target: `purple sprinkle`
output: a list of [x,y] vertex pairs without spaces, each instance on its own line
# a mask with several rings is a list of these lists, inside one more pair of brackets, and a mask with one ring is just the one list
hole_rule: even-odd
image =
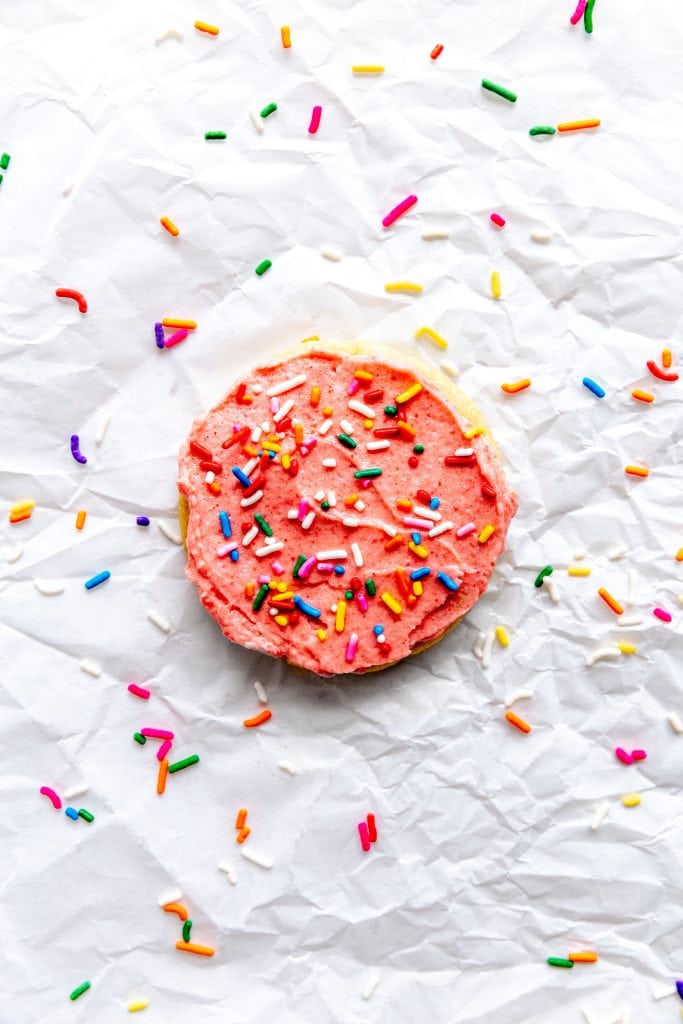
[[138,516],[136,519],[137,526],[146,527],[150,525],[150,519],[145,516]]
[[154,325],[155,339],[157,348],[162,349],[165,347],[165,340],[163,326],[161,322],[156,322]]
[[79,439],[78,435],[72,435],[70,440],[72,457],[80,464],[87,464],[87,458],[81,454],[79,444]]
[[678,995],[683,1000],[683,980],[676,980],[675,984]]

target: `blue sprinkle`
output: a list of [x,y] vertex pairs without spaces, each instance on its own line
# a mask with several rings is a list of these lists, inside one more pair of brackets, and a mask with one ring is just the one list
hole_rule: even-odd
[[300,611],[312,618],[319,618],[322,614],[320,610],[311,605],[298,595],[294,595],[293,602]]
[[436,577],[448,591],[455,592],[459,589],[460,584],[454,580],[444,572],[439,572]]
[[111,574],[109,570],[105,570],[86,581],[84,585],[87,590],[91,590],[109,579]]
[[431,571],[430,567],[423,567],[413,570],[410,574],[410,579],[415,581],[420,580],[430,575]]
[[137,526],[146,527],[150,525],[150,519],[145,516],[138,516],[136,519]]
[[165,340],[163,326],[161,322],[157,322],[154,324],[155,340],[157,348],[162,349],[165,347]]
[[683,999],[683,981],[679,980],[676,980],[675,984],[677,993],[682,1001]]
[[71,807],[67,807],[65,810],[65,815],[69,817],[70,819],[74,820],[78,820],[79,816],[78,811]]
[[382,626],[378,624],[373,627],[373,632],[376,636],[380,636],[383,632],[383,626]]
[[229,553],[230,560],[234,563],[236,563],[239,559],[239,550],[235,549]]
[[584,376],[583,381],[583,385],[597,397],[601,398],[605,397],[606,392],[603,388],[590,378]]
[[340,576],[344,575],[345,571],[345,570],[344,566],[340,565],[335,565],[334,570],[335,575]]
[[244,488],[251,486],[251,482],[249,478],[239,467],[235,466],[231,470],[233,474],[239,482]]
[[230,517],[227,511],[222,510],[218,513],[221,530],[226,539],[230,539],[232,536],[232,529]]
[[418,532],[414,532],[411,534],[411,538],[414,544],[419,545],[421,542],[421,534]]
[[430,501],[429,506],[431,510],[436,511],[439,507],[441,503],[440,499],[434,496]]

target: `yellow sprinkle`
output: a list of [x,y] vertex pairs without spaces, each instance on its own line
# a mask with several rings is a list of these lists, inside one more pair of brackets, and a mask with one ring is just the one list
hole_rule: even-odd
[[35,507],[35,502],[31,500],[27,500],[12,507],[9,512],[10,516],[18,515],[28,511],[32,511]]
[[161,216],[160,221],[161,225],[174,237],[179,235],[179,230],[177,226],[166,216]]
[[422,385],[418,382],[416,382],[405,391],[395,397],[396,404],[403,404],[417,395],[423,390]]
[[662,352],[662,363],[664,368],[670,368],[672,364],[672,355],[671,350],[665,348]]
[[342,599],[338,601],[335,616],[335,632],[340,633],[344,630],[347,602]]
[[495,532],[495,527],[491,524],[487,524],[482,530],[479,535],[478,540],[479,543],[485,543],[491,536]]
[[141,999],[136,1001],[130,1002],[127,1007],[128,1012],[135,1012],[143,1010],[149,1006],[149,1000],[145,999]]
[[495,635],[501,647],[506,647],[509,645],[509,638],[507,632],[503,626],[498,626],[495,630]]
[[311,390],[310,398],[310,402],[312,406],[317,406],[320,400],[321,393],[321,389],[318,385],[314,385]]
[[494,270],[491,274],[491,294],[494,299],[499,300],[502,294],[500,273]]
[[413,594],[417,597],[423,596],[424,590],[423,586],[421,581],[417,580],[413,582]]
[[279,592],[277,597],[272,600],[278,602],[287,600],[291,600],[294,596],[294,592],[286,589],[286,584],[284,592],[278,587]]
[[635,645],[627,643],[619,643],[616,645],[623,654],[634,654],[637,652],[637,648]]
[[440,335],[430,327],[422,326],[416,332],[416,337],[426,336],[430,338],[440,349],[448,349],[448,342]]
[[397,293],[401,292],[412,293],[421,293],[423,289],[422,285],[414,282],[404,281],[397,281],[385,284],[384,288],[387,293]]
[[215,494],[221,494],[221,488],[217,481],[213,481],[212,483],[208,485],[208,489]]
[[286,452],[281,455],[281,464],[284,469],[287,470],[291,467],[291,458],[289,453]]
[[483,427],[476,427],[472,428],[465,432],[464,437],[469,440],[484,433],[485,431]]
[[274,616],[274,620],[278,625],[283,627],[288,625],[288,617],[283,614],[279,614]]
[[641,802],[641,796],[637,793],[628,793],[622,798],[622,802],[625,807],[633,807],[639,805]]
[[327,637],[327,633],[323,628],[319,628],[316,632],[316,635],[320,642],[324,642]]
[[314,341],[320,341],[319,336],[313,335],[315,336],[310,336],[306,338],[302,339],[301,344]]
[[276,584],[276,588],[280,594],[287,592],[287,584],[284,582],[277,582]]
[[365,419],[363,425],[366,430],[372,429],[374,426],[374,421],[369,419]]
[[269,581],[268,586],[270,590],[276,590],[280,587],[278,581],[273,579]]
[[394,614],[399,615],[402,613],[402,605],[388,592],[383,592],[381,595],[381,599],[384,603]]
[[333,411],[332,407],[328,405],[324,407],[322,411],[324,416],[328,417],[332,415]]
[[354,377],[360,381],[365,381],[369,383],[373,381],[373,373],[369,371],[359,369],[354,372]]
[[568,567],[567,572],[569,576],[580,577],[585,577],[590,576],[592,571],[591,568],[587,567],[573,565]]
[[262,441],[262,449],[266,451],[272,451],[276,453],[280,451],[281,445],[268,441]]
[[384,73],[385,67],[381,65],[352,65],[352,72],[355,74],[379,74]]
[[197,30],[216,36],[219,34],[219,28],[210,24],[200,21],[195,21],[194,26]]
[[626,465],[625,470],[626,474],[641,477],[645,477],[649,476],[649,470],[645,468],[631,465]]
[[411,541],[408,544],[409,549],[420,558],[427,558],[429,553],[427,549],[422,545],[418,545]]
[[291,34],[289,26],[281,26],[281,39],[283,48],[291,48]]
[[249,445],[245,445],[243,448],[243,451],[250,456],[255,457],[259,455],[258,450]]
[[196,329],[197,325],[196,321],[188,319],[169,318],[165,318],[161,320],[164,327],[184,328],[190,330]]

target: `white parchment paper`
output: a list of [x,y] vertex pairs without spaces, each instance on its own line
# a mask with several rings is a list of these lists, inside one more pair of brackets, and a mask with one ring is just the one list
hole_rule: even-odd
[[[681,633],[680,385],[655,382],[644,367],[667,346],[681,356],[681,15],[678,3],[597,0],[592,38],[568,24],[574,3],[293,1],[287,3],[28,1],[0,11],[0,149],[13,157],[0,188],[0,381],[2,385],[0,620],[3,772],[0,1020],[9,1024],[118,1021],[134,998],[148,998],[147,1022],[526,1024],[676,1020],[678,998],[652,999],[682,971],[680,787],[683,741],[666,722],[669,711],[682,713]],[[193,419],[218,400],[237,371],[302,337],[365,338],[443,355],[414,332],[425,324],[446,337],[461,383],[489,417],[521,501],[507,551],[483,600],[443,644],[389,672],[341,684],[312,681],[226,643],[183,576],[184,552],[160,531],[160,520],[174,525],[176,452]],[[154,744],[138,747],[131,734],[146,725],[175,731],[174,758],[198,752],[201,763],[171,778],[164,798],[156,797]],[[216,947],[211,961],[175,951],[181,924],[157,906],[160,896],[180,888],[196,942]],[[595,593],[600,585],[626,600],[629,569],[638,573],[633,613],[643,625],[623,630]],[[200,326],[184,345],[159,353],[152,324],[163,316],[194,318]],[[42,784],[63,793],[81,782],[90,789],[72,802],[96,815],[93,824],[70,821],[37,792]],[[532,140],[532,124],[601,117],[599,131]],[[234,815],[249,808],[249,848],[273,859],[269,872],[243,859],[234,840]],[[471,652],[478,635],[502,623],[511,635],[509,648],[494,645],[488,669]],[[504,698],[522,687],[534,694],[513,708],[534,726],[526,737],[504,722]],[[556,971],[544,961],[577,949],[596,949],[600,962]],[[253,681],[264,683],[274,718],[258,731],[240,724],[260,709]],[[360,851],[356,826],[370,810],[377,816],[379,839],[369,856]],[[592,650],[631,641],[638,653],[586,667]],[[386,232],[381,217],[412,191],[419,204]],[[482,76],[509,86],[520,95],[515,106],[480,91]],[[383,284],[401,278],[424,284],[420,297],[386,295]],[[560,603],[532,583],[545,564],[554,564]],[[10,526],[6,511],[25,497],[37,502],[31,521]],[[614,758],[614,747],[647,749],[647,760],[626,768]],[[59,285],[83,291],[88,313],[53,295]],[[279,106],[258,135],[249,115],[273,100]],[[352,63],[384,63],[381,78],[353,77]],[[499,384],[526,376],[532,389],[506,397]],[[64,594],[43,597],[34,580],[63,580]],[[590,578],[565,574],[581,547]],[[82,582],[106,567],[112,579],[88,593]],[[71,460],[70,434],[79,434],[87,466]],[[197,18],[220,25],[218,39],[194,32]],[[147,704],[127,693],[131,680],[152,689]],[[306,132],[314,104],[324,107],[318,135]],[[634,386],[656,393],[651,407],[632,401]],[[650,466],[647,481],[624,476],[633,462]],[[585,375],[608,392],[601,402],[581,386]],[[503,300],[490,299],[489,277],[501,272]],[[170,620],[168,635],[147,619],[150,608]],[[424,241],[423,230],[447,227],[448,240]],[[93,988],[73,1004],[67,996],[86,978]],[[205,130],[227,130],[227,142],[205,143]],[[85,657],[103,668],[97,679],[78,668]],[[537,226],[553,232],[546,246],[529,239]],[[597,831],[589,824],[602,801],[610,806]],[[164,214],[181,228],[174,239],[158,223]],[[280,46],[280,25],[291,25],[292,49]],[[670,625],[652,617],[657,604],[673,613]],[[321,258],[326,245],[344,254],[337,264]],[[100,446],[94,439],[106,413],[112,420]],[[640,807],[621,806],[630,790],[642,794]],[[73,529],[79,508],[89,512],[84,531]],[[507,218],[502,232],[488,221],[493,210]],[[628,554],[612,562],[606,552],[623,543]],[[261,278],[253,270],[266,257],[274,266]],[[231,864],[236,884],[217,868]]]

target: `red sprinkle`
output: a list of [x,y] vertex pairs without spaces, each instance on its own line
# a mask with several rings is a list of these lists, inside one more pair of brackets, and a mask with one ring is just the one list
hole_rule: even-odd
[[134,683],[128,684],[128,689],[132,694],[145,700],[149,699],[151,695],[151,691],[141,687]]
[[408,460],[408,463],[411,468],[416,468],[419,464],[419,460],[416,455],[412,455]]
[[443,51],[444,48],[442,44],[437,44],[431,52],[430,56],[432,60],[436,60],[440,55]]
[[401,430],[396,426],[386,427],[378,428],[373,430],[373,435],[376,437],[386,438],[387,437],[395,437],[399,435]]
[[364,852],[369,852],[371,848],[371,842],[369,836],[369,831],[366,822],[361,822],[357,825],[362,848]]
[[194,440],[190,442],[190,450],[201,458],[208,461],[212,461],[212,453],[199,443]]
[[204,460],[200,462],[200,469],[205,472],[212,472],[217,475],[222,473],[222,466],[219,464],[210,460]]
[[381,389],[377,389],[370,391],[366,392],[364,397],[364,401],[369,404],[374,404],[382,400],[385,392]]
[[648,369],[653,376],[659,380],[672,382],[679,380],[679,375],[674,372],[668,373],[662,369],[653,361],[648,361],[646,364]]
[[72,289],[62,288],[57,288],[55,292],[55,296],[76,300],[80,313],[87,313],[87,303],[85,297],[79,292]]
[[[222,448],[227,449],[238,443],[242,443],[248,439],[251,433],[251,429],[249,427],[245,427],[240,430],[235,432],[232,437],[222,443]],[[211,458],[210,452],[207,457]]]
[[492,213],[490,216],[490,220],[499,227],[504,227],[506,223],[505,219],[497,213]]
[[375,818],[374,814],[370,813],[367,816],[367,822],[369,838],[371,843],[376,842],[377,838],[377,832]]
[[486,482],[481,485],[481,490],[482,496],[486,498],[491,500],[496,498],[496,492],[491,485]]

